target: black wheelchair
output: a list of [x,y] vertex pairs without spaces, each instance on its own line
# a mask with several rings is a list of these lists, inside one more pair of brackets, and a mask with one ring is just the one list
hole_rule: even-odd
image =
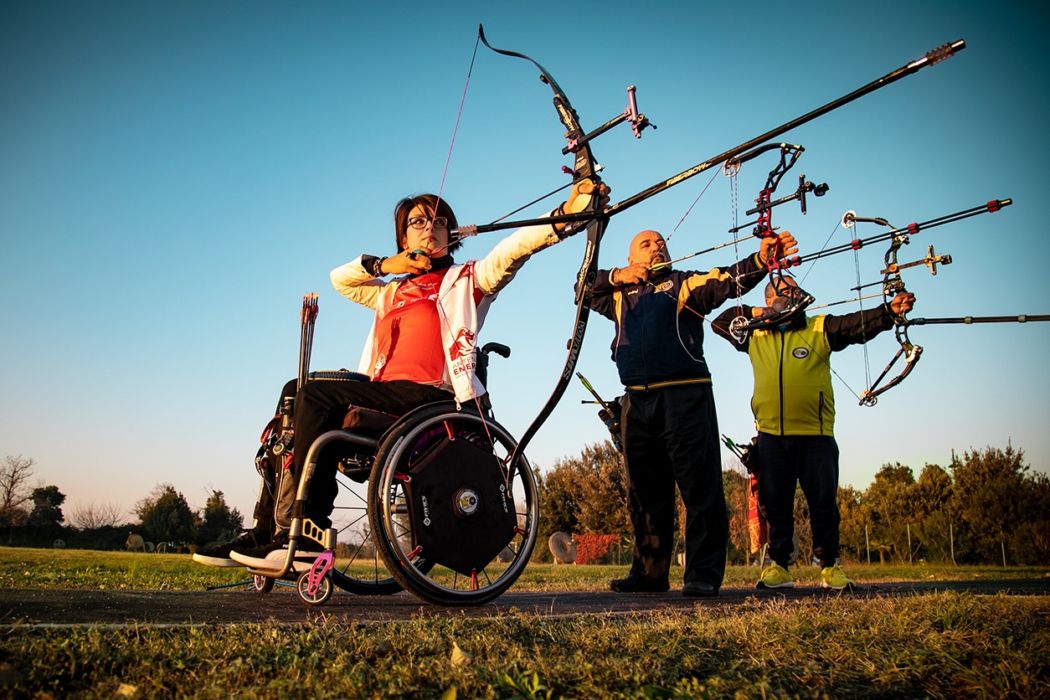
[[[387,595],[406,589],[428,602],[444,605],[478,605],[498,597],[518,579],[532,555],[539,526],[538,488],[533,471],[523,454],[510,463],[517,442],[494,418],[491,408],[463,405],[450,401],[424,405],[398,418],[351,406],[342,429],[325,432],[309,448],[293,512],[299,514],[320,460],[337,459],[339,491],[330,527],[321,528],[308,519],[293,514],[286,559],[279,570],[251,570],[257,589],[266,593],[277,580],[293,580],[300,599],[308,605],[323,605],[337,588],[360,595]],[[325,549],[305,571],[295,560],[295,554],[309,538]],[[477,374],[484,383],[490,352],[509,357],[509,347],[489,342],[478,353]]]

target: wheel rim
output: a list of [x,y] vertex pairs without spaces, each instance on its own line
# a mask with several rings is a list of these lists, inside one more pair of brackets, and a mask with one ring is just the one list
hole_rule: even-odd
[[297,583],[297,591],[302,601],[310,605],[318,605],[322,604],[328,600],[332,594],[333,590],[331,577],[327,575],[323,577],[316,591],[311,593],[309,589],[309,583],[310,575],[308,571],[299,576]]
[[273,589],[274,583],[274,579],[263,576],[258,574],[254,574],[252,580],[252,586],[255,591],[261,593],[268,593]]

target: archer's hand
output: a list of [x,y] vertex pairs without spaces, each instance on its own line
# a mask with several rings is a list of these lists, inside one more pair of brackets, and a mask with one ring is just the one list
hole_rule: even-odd
[[381,271],[385,274],[416,274],[425,272],[431,268],[431,261],[424,251],[419,250],[415,251],[410,251],[404,250],[393,256],[384,259],[381,266]]
[[797,242],[794,236],[788,231],[784,231],[774,236],[764,236],[761,242],[759,254],[760,263],[764,266],[768,266],[769,262],[775,254],[779,258],[787,257],[798,252]]
[[635,263],[622,268],[614,269],[610,275],[610,282],[614,285],[620,286],[642,284],[649,280],[650,270],[644,263]]
[[890,301],[890,307],[895,316],[902,316],[912,310],[915,300],[914,294],[907,292],[900,292]]
[[[603,182],[597,184],[589,178],[574,183],[567,201],[562,204],[560,208],[562,212],[569,214],[579,213],[589,208],[596,193],[599,197],[598,208],[604,208],[608,203],[611,189]],[[561,233],[567,227],[565,223],[554,224],[555,231]]]

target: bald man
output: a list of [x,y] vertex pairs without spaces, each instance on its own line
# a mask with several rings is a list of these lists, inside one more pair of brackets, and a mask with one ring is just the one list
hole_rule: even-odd
[[631,570],[625,578],[610,580],[610,589],[620,592],[659,592],[668,590],[674,530],[674,490],[677,483],[686,508],[685,539],[686,561],[682,594],[688,596],[716,596],[723,580],[728,532],[728,519],[722,483],[718,430],[709,370],[703,356],[704,317],[726,301],[749,291],[764,279],[768,262],[774,254],[789,255],[797,251],[794,237],[786,232],[762,240],[760,251],[729,267],[702,272],[673,270],[665,240],[659,232],[648,230],[638,233],[631,242],[626,267],[599,271],[593,291],[592,308],[616,323],[611,352],[625,390],[621,417],[629,509],[635,538]]

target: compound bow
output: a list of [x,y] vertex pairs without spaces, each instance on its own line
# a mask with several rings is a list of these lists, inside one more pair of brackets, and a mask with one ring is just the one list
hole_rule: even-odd
[[[776,230],[772,223],[772,212],[775,207],[791,201],[799,201],[802,214],[807,214],[806,198],[807,192],[822,197],[829,189],[827,183],[816,185],[800,174],[798,188],[791,194],[772,201],[772,197],[786,173],[793,167],[805,150],[803,146],[785,143],[769,143],[725,161],[723,172],[733,179],[733,190],[735,194],[735,179],[743,163],[774,149],[779,150],[779,160],[768,174],[764,185],[755,200],[757,206],[745,212],[746,217],[757,214],[757,220],[729,228],[729,232],[734,234],[752,225],[752,235],[760,239],[776,237]],[[751,331],[770,327],[789,322],[801,313],[815,298],[797,287],[789,287],[783,283],[783,271],[798,264],[799,257],[784,258],[778,242],[767,262],[771,283],[777,296],[785,299],[784,307],[755,319],[739,315],[731,323],[729,328],[731,335],[742,344]]]
[[[937,265],[951,263],[950,256],[936,256],[931,245],[925,258],[901,264],[897,259],[901,247],[910,243],[910,237],[923,230],[985,213],[993,213],[1013,203],[1011,199],[996,199],[979,206],[899,228],[893,227],[886,219],[878,217],[860,217],[853,211],[847,211],[842,218],[842,225],[848,229],[853,229],[857,223],[870,223],[890,228],[890,231],[865,239],[856,238],[847,244],[823,251],[812,256],[803,256],[802,260],[815,259],[846,250],[856,251],[868,243],[889,240],[889,246],[884,256],[883,279],[881,283],[881,296],[889,309],[893,296],[908,291],[900,271],[920,265],[926,265],[932,275],[936,275]],[[904,381],[922,357],[923,347],[915,344],[909,338],[908,329],[912,324],[904,313],[894,314],[894,334],[899,347],[897,351],[878,376],[859,396],[860,406],[875,406],[879,396]],[[882,382],[903,356],[905,364],[898,374],[884,384]],[[858,290],[876,283],[864,285],[859,284],[852,289]]]

